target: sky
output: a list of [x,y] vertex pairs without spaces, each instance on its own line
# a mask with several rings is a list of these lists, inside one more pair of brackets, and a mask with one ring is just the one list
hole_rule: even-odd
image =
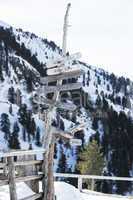
[[71,8],[69,18],[69,24],[71,25],[68,31],[68,35],[67,50],[71,53],[81,52],[82,56],[81,60],[86,62],[91,65],[97,66],[106,70],[110,72],[114,72],[115,74],[129,77],[133,79],[133,0],[64,0],[0,0],[0,20],[12,25],[17,28],[21,28],[26,31],[30,31],[35,33],[40,36],[49,40],[53,40],[57,45],[62,46],[62,34],[63,20],[67,4],[67,3],[71,2]]

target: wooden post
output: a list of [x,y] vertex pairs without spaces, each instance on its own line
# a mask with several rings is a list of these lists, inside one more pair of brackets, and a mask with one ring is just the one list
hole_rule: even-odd
[[95,180],[93,178],[91,181],[91,190],[94,191],[95,189]]
[[53,171],[53,167],[54,161],[53,163],[54,153],[54,140],[53,138],[53,142],[50,147],[49,157],[48,160],[49,158],[48,162],[49,166],[48,165],[49,170],[48,177],[48,191],[49,189],[48,194],[48,200],[54,200],[54,178]]
[[46,151],[46,153],[44,155],[44,159],[42,167],[42,169],[44,173],[44,177],[42,183],[43,196],[43,200],[49,200],[47,199],[48,191],[48,170],[49,172],[48,165],[48,154],[49,156],[48,151]]
[[5,163],[5,167],[3,168],[3,172],[4,176],[7,176],[8,172],[7,167],[7,158],[3,158],[3,162]]
[[17,200],[16,186],[15,179],[15,172],[14,159],[13,161],[14,157],[7,157],[8,167],[8,172],[9,186],[10,196],[10,200]]
[[[53,193],[54,195],[53,183],[54,185],[53,174],[53,149],[54,147],[53,142],[54,144],[51,130],[52,116],[54,110],[54,106],[53,104],[51,108],[46,111],[45,120],[45,133],[43,141],[43,146],[46,151],[44,155],[43,168],[44,174],[43,183],[42,188],[43,186],[43,200],[53,200],[54,196]],[[65,13],[64,26],[63,43],[63,50],[62,48],[63,56],[67,55],[66,54],[66,38],[68,25],[67,22],[68,14],[70,6],[70,4],[68,4],[66,14]],[[54,102],[57,102],[59,98],[60,91],[58,91],[57,89],[52,92],[54,92],[53,99]],[[57,82],[57,86],[58,86],[62,85],[62,81],[60,78]]]
[[[43,144],[44,148],[46,151],[44,155],[43,166],[42,164],[42,169],[44,173],[44,177],[42,183],[43,196],[43,200],[54,200],[52,199],[51,198],[52,194],[50,195],[49,193],[53,190],[49,187],[52,185],[48,183],[50,182],[49,172],[50,174],[49,169],[50,171],[49,166],[49,157],[50,153],[53,153],[49,151],[51,151],[50,145],[51,146],[53,141],[52,139],[51,124],[52,118],[51,114],[53,110],[53,108],[49,109],[51,110],[48,109],[45,113],[45,134],[43,140]],[[53,173],[53,172],[54,171],[50,172]]]
[[65,13],[64,22],[63,31],[64,29],[63,34],[63,40],[62,49],[63,55],[66,55],[66,47],[67,37],[68,23],[68,18],[69,10],[71,5],[70,2],[67,6],[66,15]]
[[78,187],[79,191],[82,191],[82,178],[80,177],[78,177]]

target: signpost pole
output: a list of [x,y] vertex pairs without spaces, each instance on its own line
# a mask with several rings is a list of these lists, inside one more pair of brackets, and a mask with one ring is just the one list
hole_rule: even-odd
[[[46,150],[43,166],[44,168],[44,172],[43,189],[44,193],[43,200],[54,200],[54,188],[53,171],[53,162],[51,162],[51,160],[53,161],[53,137],[51,130],[51,126],[52,120],[51,115],[54,110],[54,107],[51,107],[51,109],[46,111],[45,122],[45,130],[44,143],[44,147]],[[63,50],[63,56],[65,56],[66,52],[66,44],[67,26],[68,28],[67,22],[68,14],[70,7],[71,4],[68,4],[67,9],[65,16],[64,22],[63,47],[62,52]],[[53,100],[56,102],[58,100],[60,92],[56,91],[54,94]],[[57,81],[57,85],[62,85],[62,80],[58,80],[60,81]]]
[[[43,146],[45,150],[45,151],[42,170],[43,168],[44,175],[42,187],[44,193],[43,196],[43,200],[54,200],[54,184],[53,169],[53,165],[54,147],[55,141],[58,137],[63,138],[64,138],[70,141],[71,145],[75,146],[79,146],[82,145],[82,141],[77,139],[72,139],[75,130],[79,130],[80,128],[81,127],[77,127],[70,131],[71,134],[70,134],[56,130],[56,132],[55,133],[52,127],[52,115],[56,108],[57,107],[61,107],[72,111],[76,109],[76,106],[70,104],[64,104],[60,102],[59,101],[59,96],[61,91],[67,91],[71,90],[80,89],[82,85],[80,84],[82,83],[75,83],[63,85],[62,84],[64,76],[69,78],[70,77],[76,77],[84,73],[83,72],[83,71],[79,69],[75,69],[67,67],[65,67],[66,57],[66,43],[68,24],[68,16],[71,4],[68,4],[67,7],[66,13],[64,19],[63,34],[62,55],[62,65],[57,65],[57,68],[52,69],[52,68],[47,70],[49,77],[45,78],[44,81],[47,85],[47,86],[43,86],[38,92],[38,93],[49,94],[47,93],[52,93],[54,94],[52,99],[48,99],[45,97],[41,98],[41,103],[47,105],[48,105],[48,107],[45,111],[45,131],[43,139]],[[48,81],[49,83],[50,77],[50,76],[54,76],[54,78],[57,82],[56,86],[48,86]],[[70,56],[69,60],[70,59],[74,56]]]

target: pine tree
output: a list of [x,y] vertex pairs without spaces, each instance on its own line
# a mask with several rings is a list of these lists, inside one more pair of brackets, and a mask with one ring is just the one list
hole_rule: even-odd
[[107,111],[109,107],[108,102],[104,97],[103,99],[103,105],[102,109],[105,111]]
[[33,88],[33,76],[31,72],[29,71],[27,76],[25,77],[26,79],[27,86],[27,90],[28,92],[32,92]]
[[[91,140],[93,141],[91,142],[87,145],[85,147],[79,154],[79,157],[77,165],[77,170],[82,174],[97,175],[101,175],[104,167],[104,158],[102,153],[101,152],[101,148],[97,143],[95,140]],[[84,180],[84,184],[90,189],[91,185],[91,181],[89,180],[85,181]],[[96,185],[98,186],[98,182]]]
[[29,150],[33,150],[32,144],[30,142],[29,146]]
[[101,152],[101,147],[99,146],[98,145],[96,141],[94,139],[92,142],[85,146],[83,150],[80,152],[79,156],[79,160],[77,166],[77,167],[81,174],[99,175],[103,174],[102,173],[102,172],[104,165],[104,158],[102,153]]
[[126,106],[127,104],[127,98],[124,96],[123,95],[122,102],[123,110]]
[[83,74],[83,83],[82,81],[84,87],[85,85],[85,74]]
[[19,121],[22,125],[26,127],[27,119],[27,108],[26,104],[22,104],[20,107],[19,112],[18,110],[19,117]]
[[19,130],[20,130],[17,122],[15,122],[13,127],[13,131],[8,141],[9,145],[9,148],[12,149],[20,149],[20,145],[18,137]]
[[5,134],[5,139],[8,140],[10,136],[10,123],[8,115],[6,113],[2,113],[1,115],[1,119],[0,123],[1,125],[1,129]]
[[101,85],[101,81],[99,76],[98,75],[97,80],[98,85]]
[[12,103],[11,105],[10,103],[9,112],[12,116],[12,110],[13,112],[12,107]]
[[107,84],[107,91],[110,91],[110,86],[111,85]]
[[17,122],[15,122],[13,127],[13,131],[17,136],[18,134],[20,130],[20,129]]
[[98,129],[98,119],[95,117],[94,117],[92,125],[93,129],[96,130]]
[[34,118],[31,119],[30,129],[31,133],[33,135],[33,139],[35,137],[36,125],[35,120],[34,122]]
[[23,141],[27,142],[26,141],[26,131],[24,127],[23,126],[22,133],[23,137]]
[[57,151],[58,153],[57,147],[57,143],[55,143],[54,148],[54,159],[57,159]]
[[40,129],[41,128],[37,127],[36,134],[36,144],[37,146],[41,146],[40,137]]
[[95,103],[98,108],[101,108],[102,102],[100,96],[98,94],[96,101],[96,103]]
[[66,157],[63,151],[61,152],[61,156],[59,160],[58,168],[58,172],[63,173],[65,173],[67,168]]
[[89,80],[87,80],[87,86],[89,86]]
[[10,89],[9,87],[8,94],[8,99],[13,105],[15,102],[15,91],[13,87],[11,87]]

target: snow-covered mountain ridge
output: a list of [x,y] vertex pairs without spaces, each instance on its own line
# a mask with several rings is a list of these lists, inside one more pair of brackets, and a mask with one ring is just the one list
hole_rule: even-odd
[[[123,77],[117,77],[113,74],[110,74],[102,69],[98,69],[87,64],[77,61],[66,63],[70,65],[78,67],[84,70],[85,74],[77,79],[72,79],[68,81],[72,83],[78,81],[82,82],[82,89],[75,91],[72,93],[62,94],[62,99],[66,98],[66,96],[78,106],[77,112],[72,113],[60,110],[53,116],[53,124],[60,127],[62,129],[66,130],[78,123],[82,121],[86,123],[83,133],[81,132],[75,133],[75,137],[82,139],[83,145],[94,138],[102,145],[104,155],[106,162],[106,173],[118,176],[132,176],[133,160],[132,152],[133,140],[133,125],[132,121],[133,115],[133,84],[131,80]],[[46,76],[46,69],[51,60],[57,60],[61,58],[62,51],[55,43],[38,37],[34,33],[24,32],[20,29],[16,29],[0,21],[0,120],[0,150],[4,150],[10,148],[28,148],[31,143],[33,148],[40,148],[41,144],[41,138],[45,131],[44,129],[43,122],[40,118],[38,112],[37,107],[32,100],[32,95],[40,83],[40,76]],[[55,148],[55,170],[61,172],[75,172],[78,155],[80,148],[72,147],[67,143],[60,141],[58,142]],[[124,187],[123,191],[127,191],[130,186],[122,186]],[[109,183],[109,190],[112,189]],[[117,187],[121,189],[121,186],[117,185]]]

